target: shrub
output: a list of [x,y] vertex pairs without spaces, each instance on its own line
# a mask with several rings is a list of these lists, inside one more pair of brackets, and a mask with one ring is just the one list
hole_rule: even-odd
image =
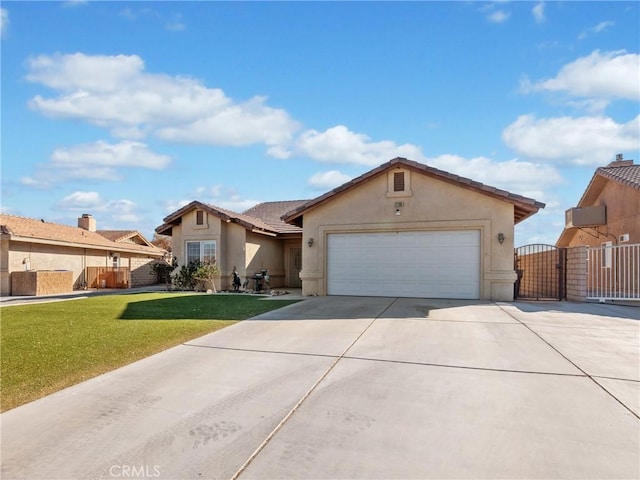
[[205,290],[206,282],[211,282],[212,288],[215,292],[216,291],[214,279],[219,273],[219,269],[216,263],[211,264],[198,261],[193,261],[186,265],[183,265],[173,278],[173,283],[176,288],[180,290],[195,290],[199,287]]

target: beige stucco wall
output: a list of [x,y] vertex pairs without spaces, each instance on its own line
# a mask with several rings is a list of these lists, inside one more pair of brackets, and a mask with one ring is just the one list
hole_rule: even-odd
[[584,228],[585,231],[576,231],[568,246],[572,247],[581,245],[588,246],[600,246],[603,242],[612,241],[616,246],[618,237],[623,234],[629,234],[629,244],[640,243],[640,191],[615,181],[607,181],[599,196],[589,205],[583,206],[595,206],[606,205],[607,213],[607,225],[596,228]]
[[[513,284],[516,278],[513,268],[513,204],[413,172],[405,171],[411,175],[409,179],[411,195],[388,194],[390,183],[386,171],[360,185],[337,195],[330,201],[314,208],[304,214],[303,255],[303,268],[301,275],[304,295],[325,295],[327,290],[326,279],[326,248],[327,236],[332,233],[396,231],[453,230],[475,229],[480,231],[481,245],[481,274],[480,297],[486,299],[509,301],[513,299]],[[396,202],[403,202],[400,216],[396,215]],[[506,236],[502,245],[497,240],[498,232]],[[306,246],[310,238],[314,238],[313,247]]]
[[284,257],[283,241],[275,237],[271,237],[251,232],[247,232],[246,243],[246,272],[250,276],[264,269],[268,270],[268,274],[270,278],[270,284],[271,288],[284,286],[285,280]]
[[[245,227],[233,222],[226,223],[210,213],[206,213],[205,226],[196,225],[196,210],[184,214],[181,225],[172,226],[173,253],[180,267],[185,263],[185,242],[191,241],[216,240],[217,249],[217,262],[221,272],[220,276],[216,281],[216,287],[223,290],[231,288],[231,277],[234,265],[243,280],[266,268],[270,277],[270,284],[272,288],[285,286],[290,278],[287,268],[286,254],[291,247],[300,245],[300,239],[283,239],[259,233],[249,231]],[[250,281],[250,287],[254,283]]]
[[[11,285],[11,272],[36,271],[67,270],[73,272],[73,284],[74,290],[80,288],[84,279],[85,267],[113,267],[113,262],[107,251],[86,248],[51,245],[39,243],[3,240],[0,267],[2,277],[1,281],[2,295],[10,295],[12,290]],[[155,260],[151,258],[132,258],[133,254],[121,252],[119,267],[129,268],[132,273],[140,268],[140,273],[137,277],[136,284],[130,286],[137,286],[155,283],[155,276],[151,275],[149,264]]]

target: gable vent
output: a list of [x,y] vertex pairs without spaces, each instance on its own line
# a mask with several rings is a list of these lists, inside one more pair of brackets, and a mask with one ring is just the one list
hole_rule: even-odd
[[394,172],[393,183],[393,191],[396,192],[403,192],[405,189],[405,179],[404,172]]

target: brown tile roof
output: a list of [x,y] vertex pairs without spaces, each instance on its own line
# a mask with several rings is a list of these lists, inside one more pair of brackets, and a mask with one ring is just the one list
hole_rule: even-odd
[[116,242],[125,242],[152,247],[154,246],[139,232],[135,230],[98,230],[95,232],[110,240]]
[[474,181],[470,179],[446,172],[405,158],[397,157],[382,165],[332,190],[289,211],[282,217],[285,222],[300,224],[304,212],[311,208],[327,201],[336,195],[355,186],[368,179],[380,174],[397,165],[402,165],[407,168],[455,185],[466,188],[494,197],[502,199],[514,205],[514,223],[518,223],[536,213],[540,208],[544,208],[545,204],[529,198]]
[[245,211],[244,214],[252,217],[259,218],[274,229],[280,234],[295,233],[293,234],[301,233],[302,229],[297,226],[286,223],[280,218],[285,214],[291,210],[296,208],[308,202],[308,200],[292,200],[290,201],[285,201],[263,202]]
[[[640,190],[640,165],[633,164],[633,160],[624,160],[610,163],[608,166],[597,168],[576,207],[586,207],[594,205],[603,189],[610,180],[630,187],[634,189]],[[569,245],[574,236],[580,229],[575,228],[564,228],[559,237],[556,243],[557,246],[565,246]]]
[[640,189],[640,165],[629,165],[615,166],[615,164],[611,164],[607,167],[601,167],[596,170],[596,174],[618,182],[636,189]]
[[[184,214],[195,209],[201,209],[210,213],[225,221],[236,223],[249,230],[274,236],[279,234],[302,233],[300,228],[285,224],[281,221],[274,221],[273,216],[280,212],[280,216],[286,211],[285,207],[278,207],[277,204],[285,204],[290,202],[266,202],[255,207],[241,214],[209,204],[197,201],[193,201],[163,219],[164,223],[155,230],[158,234],[170,234],[172,227],[181,223]],[[261,211],[265,215],[265,219],[250,213],[255,209],[259,209],[255,212]],[[275,204],[270,207],[269,204]]]
[[150,247],[131,243],[124,243],[113,241],[97,232],[93,232],[80,228],[35,219],[5,214],[0,214],[0,230],[2,234],[9,235],[15,240],[31,241],[41,243],[80,247],[89,247],[99,249],[139,253],[147,255],[162,256],[164,251],[154,246]]

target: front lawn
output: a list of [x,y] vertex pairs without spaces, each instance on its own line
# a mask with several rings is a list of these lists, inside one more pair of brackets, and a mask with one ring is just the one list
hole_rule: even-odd
[[247,295],[218,295],[171,293],[141,293],[103,296],[58,302],[2,307],[0,311],[0,388],[1,396],[0,411],[5,411],[189,340],[251,317],[296,302],[284,300],[262,300],[258,297]]

